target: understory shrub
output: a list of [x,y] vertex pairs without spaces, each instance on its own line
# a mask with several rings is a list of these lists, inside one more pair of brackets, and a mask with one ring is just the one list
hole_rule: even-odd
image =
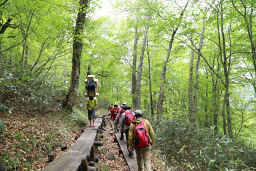
[[4,123],[0,120],[0,133],[3,133],[5,131],[5,127]]
[[213,170],[236,169],[240,170],[245,169],[256,169],[256,150],[251,149],[243,145],[243,143],[233,139],[229,139],[224,136],[215,135],[214,130],[209,128],[195,128],[190,124],[182,120],[163,120],[159,121],[155,119],[150,119],[153,126],[155,130],[155,147],[163,153],[170,164],[175,163],[182,166],[187,169],[204,170]]
[[77,109],[79,108],[74,107],[70,117],[71,117],[72,120],[76,122],[78,126],[83,126],[88,124],[89,122],[88,118],[87,111],[82,109]]
[[53,84],[46,78],[42,78],[34,76],[31,72],[26,75],[21,75],[18,71],[11,68],[5,68],[4,72],[0,72],[0,95],[1,93],[0,100],[0,112],[7,112],[11,113],[14,111],[21,111],[27,113],[49,113],[58,111],[60,109],[62,100],[64,99],[65,92],[63,90],[63,86],[57,85],[57,83]]

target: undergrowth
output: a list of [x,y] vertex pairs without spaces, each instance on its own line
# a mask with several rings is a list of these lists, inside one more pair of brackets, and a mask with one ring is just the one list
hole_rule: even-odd
[[6,112],[6,111],[10,113],[14,112],[20,112],[30,114],[45,114],[49,113],[56,112],[61,108],[61,102],[64,98],[65,94],[65,90],[63,85],[61,85],[61,81],[56,81],[54,85],[48,79],[35,76],[31,73],[26,74],[21,74],[18,69],[12,68],[4,68],[0,73],[0,112]]
[[191,124],[187,123],[182,120],[164,120],[158,121],[155,119],[150,119],[151,122],[155,130],[155,147],[163,154],[170,165],[182,166],[183,169],[196,170],[230,170],[256,169],[256,150],[246,147],[243,143],[233,139],[229,139],[223,136],[215,135],[213,130],[209,128],[194,128]]
[[62,109],[62,100],[64,99],[66,90],[60,81],[56,81],[54,85],[48,79],[37,77],[30,73],[25,74],[20,72],[14,68],[9,68],[5,67],[0,72],[0,138],[0,165],[4,164],[7,170],[37,170],[48,164],[48,154],[52,154],[56,157],[63,153],[60,148],[65,146],[69,147],[74,143],[75,137],[79,137],[84,126],[88,123],[86,110],[79,108],[74,108],[73,112]]
[[[79,137],[81,133],[82,125],[78,124],[80,119],[84,121],[86,119],[81,117],[77,120],[73,119],[75,115],[74,113],[62,111],[53,115],[49,114],[45,115],[33,115],[21,114],[17,115],[15,114],[0,114],[2,127],[0,137],[0,162],[4,162],[8,170],[17,170],[22,169],[36,170],[46,165],[48,160],[48,154],[54,154],[55,157],[59,156],[62,153],[61,148],[65,146],[68,147],[72,145],[75,141],[75,137]],[[79,113],[78,108],[76,113]]]
[[70,116],[73,121],[76,122],[77,125],[79,126],[83,126],[88,124],[89,122],[87,114],[88,113],[85,108],[80,109],[76,108],[73,108],[73,110],[71,116]]

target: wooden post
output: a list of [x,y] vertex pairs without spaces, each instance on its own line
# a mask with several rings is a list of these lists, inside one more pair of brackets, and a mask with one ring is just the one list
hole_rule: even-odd
[[103,146],[103,141],[94,141],[94,145],[97,146]]
[[86,157],[82,159],[81,164],[78,170],[79,171],[89,171],[88,161],[87,157]]
[[94,159],[96,148],[96,146],[94,144],[91,148],[90,154],[89,161],[93,161],[94,163]]

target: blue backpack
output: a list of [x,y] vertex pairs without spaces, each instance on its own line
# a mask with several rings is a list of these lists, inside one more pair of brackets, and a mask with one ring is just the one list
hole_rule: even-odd
[[94,81],[90,81],[88,84],[88,89],[92,89],[91,90],[95,88],[95,82]]

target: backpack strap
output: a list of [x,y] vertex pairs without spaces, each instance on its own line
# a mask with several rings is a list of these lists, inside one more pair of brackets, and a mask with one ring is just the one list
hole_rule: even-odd
[[146,119],[142,119],[141,124],[142,125],[144,125],[144,120]]

